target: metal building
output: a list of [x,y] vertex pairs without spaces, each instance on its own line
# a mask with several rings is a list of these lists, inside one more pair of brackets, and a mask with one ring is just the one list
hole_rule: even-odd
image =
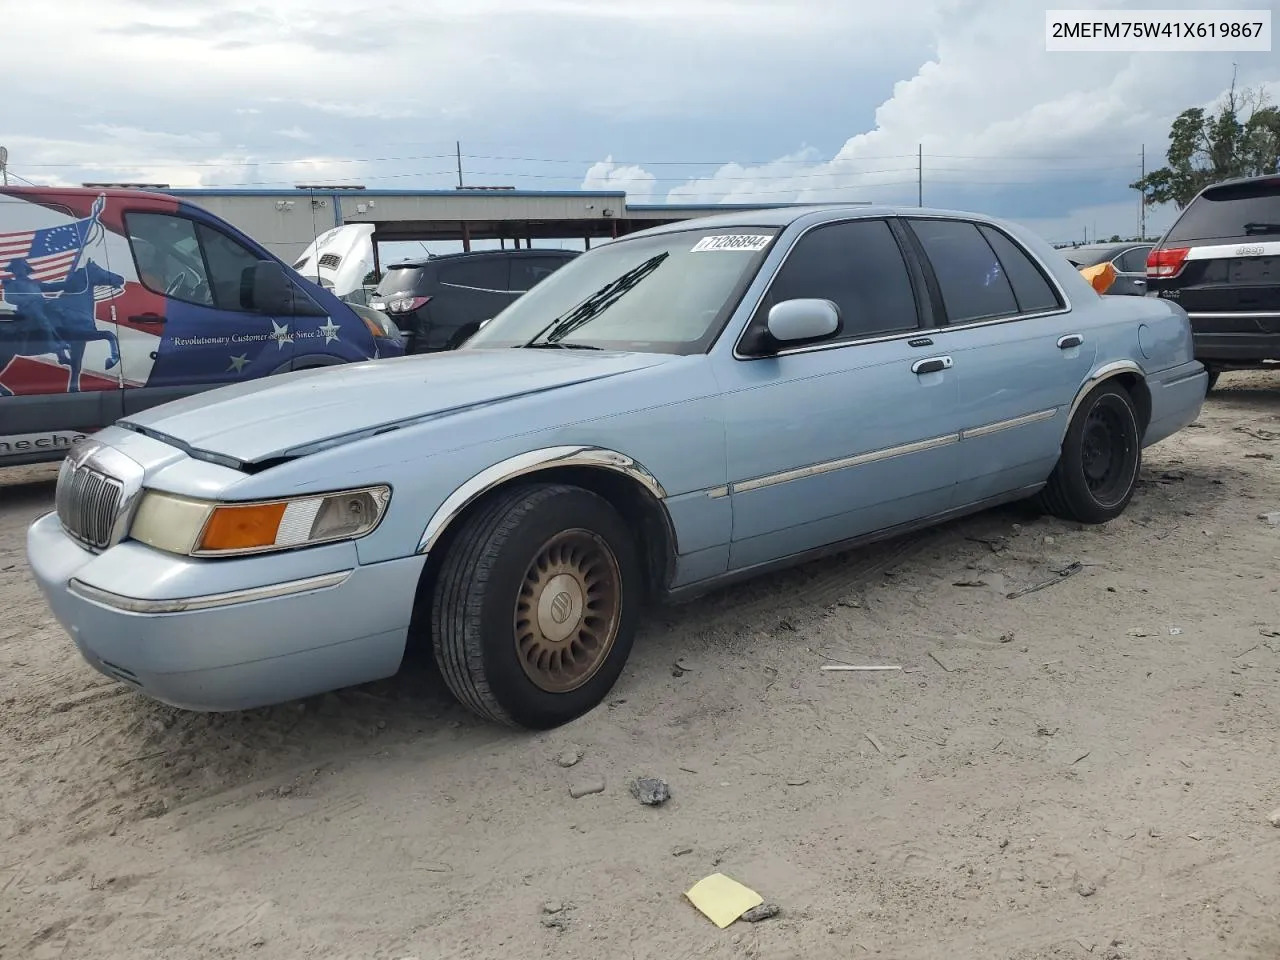
[[287,263],[293,263],[318,235],[336,226],[352,223],[373,223],[375,256],[380,242],[461,240],[464,250],[477,240],[496,240],[516,246],[529,246],[536,240],[581,238],[588,248],[592,239],[619,237],[640,229],[729,211],[774,208],[792,204],[719,204],[703,206],[627,203],[625,192],[543,191],[473,188],[446,190],[383,190],[358,187],[302,186],[292,189],[159,189],[191,201],[230,222],[260,242]]

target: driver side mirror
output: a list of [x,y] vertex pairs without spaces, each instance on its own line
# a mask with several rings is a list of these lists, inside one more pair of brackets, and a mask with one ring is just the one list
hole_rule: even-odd
[[828,299],[790,299],[774,305],[769,311],[766,323],[767,332],[775,340],[783,343],[812,340],[832,335],[840,329],[841,319],[837,306]]
[[288,315],[294,313],[294,288],[281,265],[270,260],[259,260],[251,270],[246,270],[242,279],[241,299],[243,307],[270,315]]

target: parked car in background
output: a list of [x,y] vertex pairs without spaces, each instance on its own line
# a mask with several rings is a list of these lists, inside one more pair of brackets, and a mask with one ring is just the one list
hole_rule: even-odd
[[0,467],[58,459],[89,432],[144,409],[224,384],[259,379],[276,373],[402,354],[403,345],[386,324],[361,317],[332,294],[305,280],[236,228],[191,203],[154,193],[116,189],[10,187],[0,190],[0,348]]
[[1069,262],[1080,270],[1110,262],[1116,273],[1113,284],[1103,292],[1109,295],[1145,295],[1147,288],[1146,265],[1147,255],[1153,247],[1153,243],[1127,242],[1085,245],[1062,250]]
[[476,251],[406,260],[387,269],[369,306],[388,312],[405,336],[407,352],[418,353],[455,349],[479,329],[483,322],[495,316],[515,300],[580,254],[576,251],[550,249]]
[[1194,332],[1196,355],[1209,370],[1208,389],[1212,388],[1223,370],[1273,367],[1280,363],[1280,174],[1224,182],[1205,188],[1188,204],[1150,253],[1147,262],[1148,288],[1154,296],[1178,304],[1189,314]]
[[682,596],[1006,502],[1032,497],[1056,517],[1101,524],[1123,513],[1137,484],[1143,450],[1197,419],[1204,398],[1205,369],[1192,356],[1191,326],[1179,306],[1157,298],[1101,297],[1054,249],[1029,230],[974,214],[841,206],[744,212],[649,229],[587,252],[531,289],[457,350],[233,387],[127,418],[98,434],[62,466],[54,511],[29,528],[27,558],[44,595],[90,665],[158,699],[196,710],[230,710],[274,703],[395,674],[409,643],[429,645],[453,694],[476,714],[507,724],[546,729],[598,705],[621,674],[646,602]]

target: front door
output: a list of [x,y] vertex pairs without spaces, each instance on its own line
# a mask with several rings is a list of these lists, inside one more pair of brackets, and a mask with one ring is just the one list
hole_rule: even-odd
[[259,257],[213,226],[182,216],[160,213],[130,212],[124,218],[138,275],[147,297],[138,299],[119,323],[157,336],[151,352],[125,356],[125,379],[138,387],[125,393],[125,414],[223,384],[238,382],[287,370],[295,350],[291,316],[278,318],[241,307],[241,292],[246,273],[254,268]]
[[733,524],[730,569],[747,568],[943,512],[951,506],[958,435],[956,369],[921,323],[922,282],[912,275],[890,222],[877,219],[822,225],[807,232],[792,249],[749,325],[745,343],[765,320],[770,306],[794,298],[823,298],[838,305],[842,328],[826,341],[783,349],[778,355],[743,359],[726,355],[716,374],[722,382]]
[[1081,327],[1079,313],[1066,311],[1064,300],[1028,252],[1004,232],[987,225],[956,219],[911,218],[907,221],[922,248],[944,306],[946,325],[936,331],[937,343],[953,356],[958,375],[961,430],[956,498],[961,506],[1008,494],[1046,479],[1057,460],[1072,400],[1093,369],[1097,346],[1092,329]]

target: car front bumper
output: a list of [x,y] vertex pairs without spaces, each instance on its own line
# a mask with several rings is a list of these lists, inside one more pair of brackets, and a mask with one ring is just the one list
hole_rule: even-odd
[[[360,566],[352,543],[297,553],[198,563],[126,541],[99,555],[86,550],[64,532],[55,513],[38,519],[28,531],[28,561],[54,615],[91,666],[157,700],[193,711],[231,711],[270,705],[390,676],[398,670],[403,656],[414,599],[425,556]],[[311,554],[299,564],[299,553]]]

